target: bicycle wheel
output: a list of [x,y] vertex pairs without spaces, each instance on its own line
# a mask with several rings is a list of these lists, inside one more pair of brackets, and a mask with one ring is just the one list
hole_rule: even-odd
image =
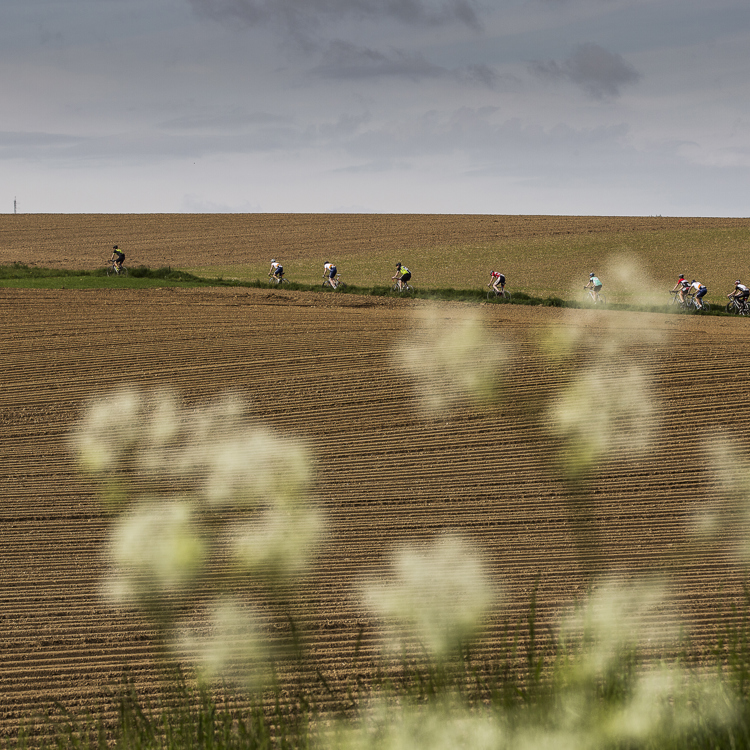
[[736,314],[740,314],[741,310],[738,307],[734,302],[730,301],[726,305],[725,309],[727,313]]
[[606,298],[604,295],[600,294],[598,296],[597,304],[606,305]]
[[510,292],[506,290],[504,290],[502,296],[504,297],[505,301],[510,302],[512,298],[512,296]]
[[705,302],[704,302],[702,306],[702,311],[708,313],[711,311],[711,307],[709,303]]

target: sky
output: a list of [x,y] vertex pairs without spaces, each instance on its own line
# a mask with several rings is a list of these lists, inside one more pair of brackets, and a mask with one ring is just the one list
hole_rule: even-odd
[[168,0],[3,0],[0,48],[0,213],[305,212],[693,216],[750,216],[750,4],[745,0]]

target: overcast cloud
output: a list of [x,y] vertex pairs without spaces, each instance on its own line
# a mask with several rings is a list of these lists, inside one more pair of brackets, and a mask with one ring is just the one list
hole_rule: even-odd
[[565,0],[211,0],[5,0],[0,35],[0,185],[0,212],[12,212],[15,197],[21,212],[319,211],[746,216],[750,177],[750,5],[741,0]]

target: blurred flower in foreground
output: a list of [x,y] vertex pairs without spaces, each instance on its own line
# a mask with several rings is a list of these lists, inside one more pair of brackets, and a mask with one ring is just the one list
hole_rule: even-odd
[[364,720],[356,726],[338,726],[331,735],[327,736],[324,745],[329,750],[453,750],[457,748],[470,748],[474,750],[498,750],[509,746],[504,740],[506,734],[496,716],[489,712],[470,710],[445,698],[438,702],[422,706],[392,704],[382,701],[370,707]]
[[[599,748],[629,746],[633,743],[672,739],[677,732],[689,733],[692,728],[716,722],[723,724],[731,721],[734,709],[731,700],[719,680],[710,675],[688,671],[677,661],[653,662],[648,658],[660,653],[678,634],[664,614],[664,590],[658,582],[627,585],[612,581],[604,584],[596,590],[586,603],[563,622],[559,636],[564,655],[556,671],[556,704],[546,731],[546,747]],[[528,727],[520,733],[516,747],[539,747],[539,730]]]
[[94,473],[115,470],[140,438],[142,401],[140,395],[137,391],[125,389],[89,405],[74,439],[74,446],[78,455],[79,463],[83,469]]
[[583,606],[577,609],[563,621],[560,633],[561,643],[577,647],[579,656],[575,663],[575,675],[584,681],[608,674],[622,664],[622,659],[634,655],[642,644],[647,644],[652,648],[662,646],[677,634],[675,628],[670,628],[663,616],[656,617],[662,605],[665,593],[662,585],[655,580],[634,585],[621,584],[616,581],[608,581],[599,585]]
[[417,379],[422,406],[431,411],[441,411],[461,399],[481,401],[494,397],[499,366],[504,359],[503,343],[492,336],[479,317],[452,309],[434,308],[417,318],[414,331],[410,332],[405,344],[395,352],[396,362]]
[[271,680],[273,660],[273,644],[264,630],[256,614],[238,599],[217,599],[212,605],[208,617],[208,629],[189,627],[180,629],[175,642],[175,650],[193,659],[201,678],[207,681],[220,679],[243,685],[251,689],[263,688]]
[[286,635],[258,638],[254,623],[241,623],[243,609],[226,605],[219,598],[223,591],[246,587],[266,593],[265,621],[270,630],[289,619],[278,598],[273,598],[273,589],[305,569],[320,534],[320,517],[307,496],[312,473],[309,454],[303,445],[250,422],[242,399],[229,395],[207,406],[184,408],[174,393],[168,391],[142,392],[124,389],[118,395],[94,402],[87,409],[72,441],[82,468],[103,481],[104,496],[113,508],[122,510],[111,530],[109,552],[113,570],[107,583],[107,593],[115,602],[144,607],[167,632],[183,628],[177,619],[198,603],[215,612],[210,663],[204,672],[214,674],[218,664],[228,664],[234,656],[249,669],[245,684],[257,681],[257,652],[281,645]]
[[[715,435],[707,443],[706,451],[709,465],[715,477],[715,481],[721,488],[714,498],[702,500],[696,510],[693,532],[698,538],[698,544],[715,543],[719,548],[717,554],[729,554],[744,565],[750,564],[750,539],[747,532],[750,525],[750,461],[728,438]],[[702,552],[706,552],[705,547],[701,546]]]
[[190,507],[187,503],[176,501],[146,504],[121,518],[114,530],[110,547],[112,560],[118,574],[112,581],[110,593],[117,600],[128,600],[141,597],[149,599],[157,595],[170,593],[186,587],[201,570],[206,556],[206,548],[194,523]]
[[664,588],[657,581],[631,585],[612,581],[601,583],[587,600],[564,619],[558,632],[557,658],[548,666],[551,683],[533,702],[514,706],[478,703],[459,698],[457,693],[442,692],[435,700],[426,701],[417,694],[390,701],[380,700],[363,709],[361,720],[355,723],[338,723],[322,745],[333,750],[383,749],[408,750],[461,747],[500,750],[603,750],[619,748],[681,746],[709,727],[731,727],[737,713],[734,701],[715,674],[684,668],[680,659],[663,657],[664,649],[675,643],[676,630],[665,616]]
[[648,325],[651,319],[643,315],[621,313],[606,315],[576,312],[563,317],[563,325],[550,326],[539,338],[539,350],[556,368],[555,374],[569,383],[555,393],[548,411],[552,428],[565,438],[566,447],[561,455],[563,471],[570,478],[577,479],[594,468],[605,455],[618,453],[630,457],[646,448],[650,439],[653,411],[649,371],[640,363],[650,361],[642,353],[653,351],[653,347],[662,335],[658,328]]
[[551,410],[552,421],[568,441],[568,450],[564,457],[566,472],[575,477],[593,468],[604,454],[616,451],[626,454],[632,454],[647,448],[649,433],[649,422],[653,409],[648,394],[650,384],[636,365],[613,366],[611,362],[581,373],[557,398]]
[[448,536],[437,540],[424,552],[408,549],[397,554],[393,562],[394,581],[387,584],[371,584],[366,588],[365,599],[370,609],[388,621],[399,624],[403,628],[394,639],[415,635],[427,651],[437,657],[456,652],[477,632],[487,611],[496,597],[489,579],[476,552],[460,539]]

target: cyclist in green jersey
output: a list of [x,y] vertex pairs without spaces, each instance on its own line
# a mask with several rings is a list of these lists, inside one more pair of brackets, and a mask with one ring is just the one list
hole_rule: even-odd
[[602,283],[596,275],[592,271],[589,276],[589,283],[583,288],[589,290],[590,295],[594,301],[596,303],[601,301],[599,295],[599,293],[602,287]]
[[411,277],[411,273],[409,269],[400,262],[396,264],[396,275],[391,279],[396,281],[399,287],[399,291],[403,291],[403,286],[409,281]]
[[125,254],[120,250],[118,244],[113,247],[113,252],[109,262],[114,262],[118,269],[121,269],[125,259]]

